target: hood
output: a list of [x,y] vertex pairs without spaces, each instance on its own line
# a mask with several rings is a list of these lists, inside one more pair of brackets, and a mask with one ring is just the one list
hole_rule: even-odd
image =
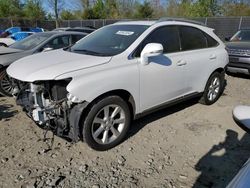
[[10,76],[18,80],[27,82],[31,82],[43,80],[52,80],[61,75],[71,72],[83,69],[89,68],[108,63],[111,59],[111,57],[102,57],[87,55],[79,54],[62,50],[62,49],[53,51],[45,52],[39,54],[26,57],[19,60],[15,62],[8,67],[7,72]]
[[4,47],[0,47],[0,56],[10,54],[21,52],[22,52],[22,50],[11,48]]
[[21,58],[32,54],[32,52],[28,51],[24,51],[16,49],[10,48],[0,47],[0,65],[4,66],[8,66],[9,65],[15,61]]
[[250,49],[250,41],[248,42],[230,42],[226,43],[227,48],[232,49]]

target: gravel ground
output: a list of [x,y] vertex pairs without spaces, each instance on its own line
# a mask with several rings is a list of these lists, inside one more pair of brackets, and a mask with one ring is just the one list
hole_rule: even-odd
[[250,104],[249,93],[250,93],[249,80],[230,76],[227,80],[227,86],[223,95],[215,105],[205,106],[198,104],[196,99],[149,115],[134,122],[128,137],[122,144],[111,150],[104,152],[97,152],[89,148],[83,143],[71,144],[56,136],[51,150],[52,133],[48,133],[46,142],[44,140],[44,131],[37,127],[16,105],[12,98],[0,97],[0,187],[8,188],[59,187],[89,187],[93,188],[112,187],[167,187],[171,188],[192,187],[225,187],[237,172],[250,155],[250,137],[237,127],[232,118],[232,108],[238,104]]

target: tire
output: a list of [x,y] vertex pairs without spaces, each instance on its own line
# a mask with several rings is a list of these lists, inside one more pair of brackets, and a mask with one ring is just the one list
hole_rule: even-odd
[[0,69],[0,94],[4,96],[10,96],[8,97],[12,96],[13,85],[11,80],[7,74],[6,71],[6,67],[2,69]]
[[112,148],[116,146],[122,142],[126,136],[130,126],[131,115],[128,104],[124,100],[118,96],[109,96],[96,101],[90,108],[87,114],[81,123],[82,127],[82,133],[83,139],[87,144],[91,148],[98,151],[104,151]]
[[2,46],[5,47],[9,47],[4,43],[0,43],[0,47]]
[[207,82],[205,89],[201,98],[199,102],[202,104],[207,105],[211,105],[215,103],[219,98],[223,92],[225,81],[225,75],[224,73],[214,72],[210,77]]

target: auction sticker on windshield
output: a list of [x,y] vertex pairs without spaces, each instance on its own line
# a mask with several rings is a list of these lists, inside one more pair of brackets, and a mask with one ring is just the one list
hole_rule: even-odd
[[129,36],[134,34],[134,32],[130,31],[119,31],[115,33],[119,35]]

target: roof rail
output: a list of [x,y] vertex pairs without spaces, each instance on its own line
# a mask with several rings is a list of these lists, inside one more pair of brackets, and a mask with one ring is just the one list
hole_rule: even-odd
[[179,18],[167,17],[163,17],[165,18],[161,18],[156,22],[171,21],[177,21],[191,23],[200,25],[205,26],[206,26],[206,24],[198,21],[186,19],[184,18]]

